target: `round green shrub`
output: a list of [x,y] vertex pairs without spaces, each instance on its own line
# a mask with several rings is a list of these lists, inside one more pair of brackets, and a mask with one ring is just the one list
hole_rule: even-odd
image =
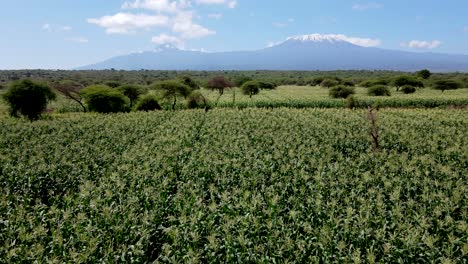
[[401,91],[406,94],[411,94],[416,92],[416,88],[414,86],[408,85],[404,85],[406,86],[401,87]]
[[345,86],[343,85],[337,85],[339,86],[335,86],[330,89],[329,92],[330,97],[335,98],[346,98],[351,95],[354,94],[355,94],[355,92],[354,88]]
[[21,81],[16,81],[11,84],[6,92],[3,96],[4,99],[10,107],[10,115],[14,117],[18,117],[18,114],[25,116],[32,121],[37,120],[46,109],[48,101],[55,100],[56,96],[48,86],[40,83],[34,82],[30,80],[23,80]]
[[250,98],[252,98],[252,96],[258,94],[260,91],[260,85],[258,82],[254,81],[251,81],[244,83],[241,88],[242,93],[245,95],[249,95]]
[[135,110],[140,111],[151,111],[160,110],[162,109],[157,99],[154,95],[146,95],[142,97],[141,97],[135,108]]
[[84,88],[81,93],[84,98],[89,110],[94,112],[103,113],[111,113],[124,112],[128,111],[128,99],[120,91],[116,90],[104,85],[95,85]]
[[206,98],[198,91],[193,91],[187,98],[187,106],[189,109],[204,108],[208,107],[208,102]]
[[391,94],[390,90],[387,86],[383,85],[375,85],[369,88],[368,89],[367,94],[370,96],[390,96]]

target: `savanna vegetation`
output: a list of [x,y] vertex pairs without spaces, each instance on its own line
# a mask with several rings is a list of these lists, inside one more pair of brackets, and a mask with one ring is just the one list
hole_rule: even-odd
[[1,71],[0,136],[0,263],[241,263],[466,263],[468,259],[468,85],[466,73],[441,74],[422,71],[415,73],[383,72],[177,72],[145,71],[127,72],[112,71]]

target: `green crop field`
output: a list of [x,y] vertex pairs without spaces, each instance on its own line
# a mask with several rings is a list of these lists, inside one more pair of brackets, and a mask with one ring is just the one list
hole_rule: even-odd
[[[346,106],[346,100],[342,99],[331,99],[328,94],[329,90],[325,88],[308,86],[281,86],[274,90],[263,90],[257,95],[250,97],[242,94],[239,88],[228,89],[220,98],[218,92],[205,89],[201,90],[202,94],[207,98],[209,103],[212,107],[227,108],[235,107],[236,108],[257,107],[276,108],[280,107],[299,108],[342,108]],[[392,87],[392,96],[384,97],[366,96],[367,88],[356,87],[356,96],[357,107],[365,108],[368,106],[378,105],[382,107],[399,108],[425,108],[468,107],[468,88],[442,92],[428,88],[420,89],[414,94],[404,94],[396,91]],[[51,102],[48,107],[51,112],[61,113],[82,111],[80,106],[57,92],[58,100]],[[3,100],[0,100],[0,116],[8,114],[8,108]],[[179,100],[178,107],[180,110],[186,108],[186,104],[183,100]],[[170,108],[171,103],[167,103],[166,108]],[[156,90],[149,92],[157,94]],[[2,92],[0,89],[0,97]]]
[[[329,90],[325,88],[306,86],[281,86],[274,90],[263,90],[257,95],[252,98],[241,94],[238,88],[227,90],[225,94],[219,98],[219,94],[213,91],[205,90],[203,92],[210,101],[214,104],[219,100],[218,107],[294,107],[305,108],[309,107],[332,108],[344,107],[347,103],[342,99],[331,99],[328,94]],[[367,96],[367,88],[357,87],[355,98],[363,107],[371,106],[377,103],[383,107],[426,107],[430,108],[435,107],[458,106],[468,106],[468,89],[462,89],[442,92],[428,88],[420,89],[415,94],[406,94],[392,90],[392,96],[384,97]]]
[[[273,109],[248,108],[243,110],[229,109],[169,111],[105,115],[93,114],[63,114],[36,122],[0,117],[0,263],[78,263],[117,262],[224,263],[228,262],[259,263],[468,263],[468,111],[461,109],[382,109],[377,113],[381,148],[373,155],[366,110],[277,108]],[[277,91],[257,96],[252,100],[265,98],[290,100],[285,87]],[[295,88],[301,95],[291,99],[309,97],[308,88]],[[442,95],[448,100],[457,99],[461,90]],[[320,89],[316,98],[325,98],[326,94]],[[249,101],[248,97],[238,96],[239,101]],[[229,102],[229,96],[223,96],[221,102]],[[425,94],[408,96],[419,99]]]

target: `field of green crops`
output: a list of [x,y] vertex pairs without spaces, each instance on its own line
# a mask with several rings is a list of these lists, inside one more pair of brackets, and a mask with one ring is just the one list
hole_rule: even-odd
[[[255,96],[251,100],[248,96],[242,95],[238,88],[228,90],[219,100],[218,107],[285,107],[306,108],[310,107],[327,108],[338,108],[346,106],[345,100],[341,99],[331,99],[328,94],[329,90],[325,88],[306,86],[281,86],[274,90],[262,90],[260,94]],[[367,88],[357,87],[355,96],[356,100],[361,107],[371,106],[377,104],[383,107],[388,107],[397,108],[401,107],[406,108],[428,108],[454,106],[468,107],[468,89],[461,89],[442,92],[428,88],[420,89],[415,94],[406,94],[396,91],[392,87],[392,96],[388,97],[381,97],[367,96]],[[212,102],[216,102],[220,94],[206,90],[203,92],[208,99]]]
[[4,117],[0,118],[0,262],[75,263],[117,262],[228,263],[462,263],[468,263],[468,111],[461,109],[405,110],[385,109],[378,112],[380,150],[374,156],[365,110],[325,109],[263,109],[249,108],[244,110],[230,109],[215,109],[211,111],[169,111],[107,115],[89,114],[64,114],[33,123]]

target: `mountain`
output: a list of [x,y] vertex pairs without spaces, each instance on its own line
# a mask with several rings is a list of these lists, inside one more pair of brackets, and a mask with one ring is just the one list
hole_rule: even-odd
[[383,49],[371,47],[365,47],[353,44],[341,35],[327,35],[313,34],[288,38],[283,42],[273,46],[259,50],[249,51],[223,52],[212,53],[197,51],[182,50],[170,47],[165,47],[152,51],[131,54],[117,57],[95,64],[78,68],[82,70],[118,69],[125,70],[138,70],[142,69],[155,70],[381,70],[414,71],[426,68],[436,72],[450,72],[457,71],[468,72],[468,55],[454,55],[434,53],[420,53]]

